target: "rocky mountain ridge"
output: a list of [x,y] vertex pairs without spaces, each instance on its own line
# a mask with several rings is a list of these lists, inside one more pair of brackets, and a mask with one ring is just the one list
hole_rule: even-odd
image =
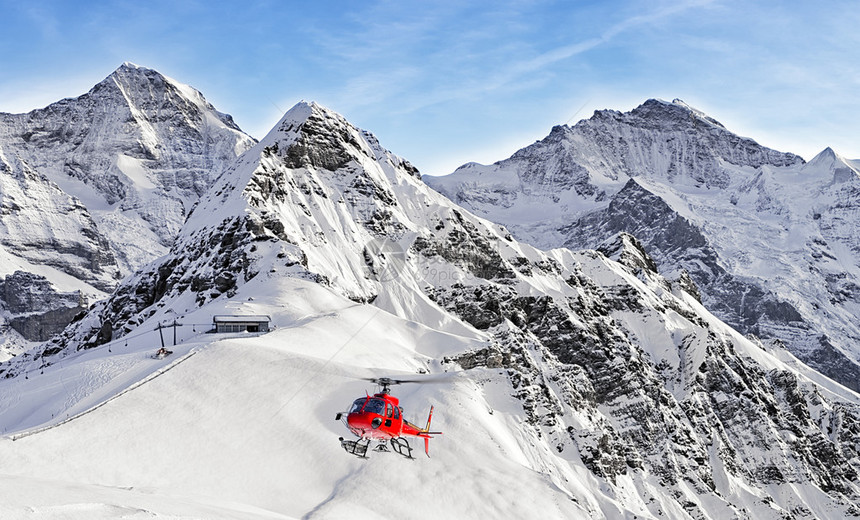
[[739,331],[782,342],[803,361],[853,389],[860,389],[860,352],[856,347],[860,332],[854,317],[860,309],[856,199],[860,168],[828,149],[807,163],[796,155],[774,151],[730,132],[716,121],[680,101],[650,100],[630,112],[602,111],[572,127],[558,126],[546,138],[491,166],[468,164],[447,177],[425,179],[429,184],[470,210],[506,226],[518,238],[543,247],[592,248],[620,231],[635,234],[665,275],[674,280],[685,274],[699,287],[704,305]]
[[[643,242],[620,232],[590,251],[540,250],[514,239],[506,228],[476,216],[427,187],[411,164],[384,149],[372,135],[356,128],[339,115],[313,103],[299,103],[198,202],[169,253],[127,279],[107,298],[43,349],[1,366],[7,379],[117,339],[240,294],[243,287],[286,278],[309,280],[362,305],[439,332],[484,337],[486,347],[453,354],[437,362],[468,377],[477,388],[502,388],[520,404],[512,436],[529,447],[524,471],[537,471],[570,498],[570,513],[606,518],[608,511],[651,518],[807,518],[859,515],[860,397],[804,366],[779,344],[743,337],[710,314],[700,303],[692,273],[674,282],[660,275]],[[600,491],[589,495],[579,483],[594,478]]]

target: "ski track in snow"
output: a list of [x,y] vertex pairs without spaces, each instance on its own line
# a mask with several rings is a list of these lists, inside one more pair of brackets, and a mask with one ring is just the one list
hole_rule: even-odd
[[[98,389],[112,380],[119,374],[132,367],[134,363],[124,362],[116,362],[116,360],[108,360],[99,367],[109,370],[97,372],[81,369],[78,385],[73,386],[69,391],[64,378],[63,386],[67,393],[67,397],[63,405],[63,409],[70,409],[91,395],[94,389]],[[14,441],[58,427],[91,413],[100,408],[171,370],[198,352],[196,350],[192,350],[171,363],[116,394],[111,396],[94,406],[74,415],[68,417],[57,423],[41,428],[11,435],[9,438]]]

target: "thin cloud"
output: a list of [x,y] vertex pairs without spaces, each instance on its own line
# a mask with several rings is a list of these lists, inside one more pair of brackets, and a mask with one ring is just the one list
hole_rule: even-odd
[[557,48],[542,54],[533,59],[519,63],[510,69],[499,82],[500,85],[515,77],[548,67],[561,61],[566,60],[610,42],[616,37],[623,33],[644,25],[653,24],[661,20],[691,9],[705,6],[713,3],[713,0],[699,0],[675,5],[649,14],[632,16],[612,26],[606,30],[598,37],[590,38],[586,40]]
[[561,46],[528,59],[518,61],[495,74],[475,80],[450,84],[427,93],[423,93],[419,99],[401,108],[400,113],[409,113],[436,104],[452,100],[460,100],[480,97],[482,94],[504,88],[516,90],[519,82],[535,83],[536,79],[533,75],[556,64],[587,52],[610,42],[619,35],[645,25],[654,24],[662,20],[692,9],[704,7],[713,4],[713,0],[697,0],[671,6],[648,14],[632,16],[608,28],[597,37],[593,37],[569,45]]

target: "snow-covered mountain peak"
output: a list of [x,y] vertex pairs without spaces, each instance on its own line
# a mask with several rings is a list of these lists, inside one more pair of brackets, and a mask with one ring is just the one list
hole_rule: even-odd
[[210,113],[214,116],[209,118],[207,123],[222,126],[241,133],[231,116],[217,111],[197,89],[162,74],[158,71],[129,62],[125,62],[106,78],[94,87],[93,92],[106,87],[118,88],[134,114],[138,110],[143,111],[154,108],[161,112],[169,112],[171,105],[180,111],[186,112],[190,109],[196,111]]
[[280,127],[293,125],[294,126],[303,124],[312,117],[321,120],[330,120],[337,121],[341,124],[345,124],[352,126],[342,115],[337,112],[314,101],[301,100],[286,112],[275,126],[274,129],[279,129]]
[[[642,104],[631,111],[630,115],[639,119],[641,123],[666,126],[673,128],[686,128],[700,132],[705,131],[710,125],[725,131],[722,124],[702,111],[697,109],[677,98],[670,102],[664,100],[652,98],[647,100]],[[706,124],[704,128],[698,128],[702,123]]]
[[[46,277],[59,291],[79,290],[92,298],[101,298],[115,286],[118,280],[169,250],[189,210],[227,166],[256,142],[240,130],[229,115],[217,111],[197,90],[149,68],[126,62],[83,95],[64,99],[25,114],[0,114],[0,206],[5,208],[0,229],[0,277],[18,270]],[[52,334],[66,324],[49,316],[54,323],[44,329]],[[38,309],[41,314],[51,309]]]
[[295,139],[301,131],[302,127],[312,119],[311,124],[327,120],[335,126],[342,126],[346,122],[341,115],[313,101],[298,101],[291,109],[287,110],[278,122],[260,142],[265,146],[270,146],[276,142]]
[[[15,154],[67,193],[78,197],[92,213],[102,233],[115,244],[121,274],[125,275],[154,257],[164,253],[172,242],[190,207],[227,165],[255,142],[240,130],[229,115],[219,112],[195,89],[151,69],[126,62],[85,94],[75,98],[68,98],[31,113],[0,117],[0,143],[8,154]],[[134,242],[129,244],[128,229],[136,229]]]
[[726,129],[723,125],[700,110],[695,108],[681,100],[676,98],[672,102],[657,98],[650,98],[629,112],[625,113],[610,109],[596,110],[592,119],[582,121],[578,124],[587,124],[591,121],[599,121],[609,123],[630,123],[651,128],[676,129],[686,129],[702,130],[695,127],[699,123],[706,123],[706,127],[712,125],[721,129]]
[[808,174],[828,176],[832,176],[832,183],[841,183],[857,179],[860,174],[860,169],[851,161],[845,159],[831,148],[827,147],[802,167],[802,171]]
[[860,300],[857,209],[860,199],[859,167],[828,148],[806,164],[800,156],[767,148],[751,139],[736,135],[700,111],[679,100],[650,99],[628,113],[604,110],[572,127],[555,127],[546,138],[493,165],[463,168],[446,177],[425,179],[429,184],[467,208],[509,228],[516,238],[544,247],[594,248],[624,230],[636,236],[661,268],[661,274],[674,278],[685,271],[701,292],[702,303],[744,333],[781,339],[793,353],[842,383],[858,390],[857,339],[860,335],[855,319]]
[[426,182],[458,203],[485,217],[508,226],[521,240],[543,247],[553,247],[565,242],[555,231],[585,212],[604,207],[632,178],[672,184],[694,192],[704,189],[725,189],[743,180],[750,168],[791,166],[803,164],[801,157],[763,147],[751,139],[740,137],[727,130],[714,119],[678,100],[671,102],[650,98],[630,112],[602,110],[572,126],[555,126],[547,137],[514,153],[511,157],[488,166],[470,164],[445,177],[426,177]]
[[93,89],[98,89],[102,87],[113,85],[121,87],[134,85],[136,91],[141,86],[145,86],[158,90],[162,90],[166,87],[168,82],[173,83],[179,83],[174,80],[170,80],[165,76],[156,70],[142,66],[129,62],[124,62],[103,80],[96,85]]
[[314,111],[316,103],[303,101],[300,101],[286,112],[272,129],[260,142],[268,145],[287,134],[297,129],[309,118]]
[[301,101],[289,110],[260,143],[261,147],[281,154],[286,164],[294,168],[304,167],[335,171],[352,162],[360,165],[369,160],[379,160],[403,169],[413,176],[418,176],[418,170],[405,160],[396,156],[381,146],[373,134],[355,127],[340,114],[315,102]]
[[834,151],[831,147],[827,147],[820,152],[812,159],[807,163],[807,166],[813,166],[830,165],[838,161],[842,160],[841,156]]

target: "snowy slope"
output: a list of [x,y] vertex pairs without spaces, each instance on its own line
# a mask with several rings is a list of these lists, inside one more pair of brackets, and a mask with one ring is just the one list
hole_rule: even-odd
[[[314,103],[300,103],[255,147],[244,154],[196,206],[170,253],[123,282],[115,293],[42,350],[0,365],[0,421],[7,437],[0,442],[3,481],[52,482],[57,498],[40,500],[42,512],[59,516],[85,506],[109,518],[145,510],[156,517],[224,515],[248,508],[250,517],[325,518],[513,517],[522,518],[821,518],[856,514],[860,500],[857,474],[860,397],[804,366],[784,349],[743,337],[709,314],[683,287],[658,275],[650,258],[631,235],[619,234],[596,251],[540,250],[514,240],[504,228],[472,215],[424,185],[414,168],[336,114]],[[408,417],[417,422],[435,404],[434,424],[445,433],[431,443],[432,459],[405,460],[394,454],[376,454],[365,462],[342,451],[336,438],[347,433],[333,415],[369,388],[357,376],[451,372],[449,384],[397,387]],[[229,339],[199,333],[215,314],[269,314],[277,328],[268,335]],[[148,358],[160,342],[156,324],[181,323],[175,355],[160,361]],[[27,516],[24,502],[9,505],[10,513]],[[106,490],[80,505],[91,486]]]
[[426,179],[432,186],[469,209],[509,228],[517,238],[545,247],[591,248],[622,231],[636,235],[667,276],[675,279],[685,270],[699,287],[704,305],[739,330],[770,340],[779,340],[808,364],[856,390],[860,376],[857,314],[860,309],[857,192],[860,181],[856,165],[828,149],[806,164],[797,156],[773,151],[729,132],[721,124],[679,101],[650,100],[628,113],[601,111],[574,126],[555,127],[548,137],[491,166],[467,164],[448,177]]
[[[349,511],[355,518],[411,518],[431,510],[444,517],[517,514],[527,519],[534,505],[516,498],[499,501],[496,493],[516,477],[525,492],[551,506],[544,513],[561,518],[570,499],[539,473],[522,471],[523,452],[505,429],[504,412],[472,422],[468,415],[479,410],[486,417],[488,405],[473,385],[462,380],[447,387],[403,388],[403,402],[437,403],[437,421],[449,435],[433,445],[433,459],[415,462],[382,456],[363,461],[344,454],[337,441],[342,427],[333,414],[368,387],[352,378],[384,371],[401,372],[426,364],[428,358],[413,351],[414,343],[441,344],[452,351],[469,346],[470,340],[442,335],[378,313],[374,308],[335,298],[314,284],[300,283],[282,287],[290,294],[304,294],[317,308],[299,308],[294,297],[275,297],[269,306],[252,306],[256,312],[288,308],[275,316],[280,329],[266,337],[230,340],[197,347],[197,354],[147,383],[87,415],[52,430],[0,444],[3,461],[19,470],[5,474],[4,482],[24,488],[35,480],[45,486],[39,505],[23,500],[4,505],[6,512],[22,514],[31,506],[43,518],[67,518],[66,514],[84,510],[99,518],[118,518],[139,509],[158,517],[229,518],[246,509],[241,518],[341,517]],[[450,495],[452,481],[475,482],[475,487]],[[146,360],[140,349],[133,353],[139,363],[165,368],[168,362]],[[390,499],[366,501],[382,485],[390,491]],[[405,334],[401,341],[378,342],[392,330]],[[91,365],[108,364],[110,359],[93,355]],[[499,454],[500,442],[513,453]],[[309,343],[317,344],[317,351],[309,352]],[[445,351],[436,346],[433,355]]]

